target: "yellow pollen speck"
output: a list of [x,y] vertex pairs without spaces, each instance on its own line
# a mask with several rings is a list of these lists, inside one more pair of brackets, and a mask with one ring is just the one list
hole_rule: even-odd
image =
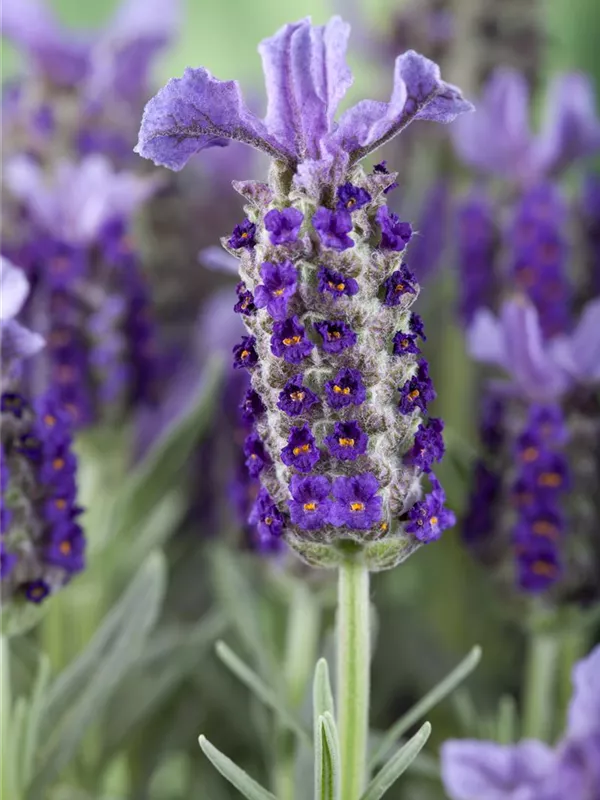
[[293,401],[300,402],[304,399],[305,395],[305,392],[298,390],[298,391],[291,392],[290,397]]
[[555,565],[544,561],[539,560],[534,562],[532,566],[532,571],[535,575],[539,576],[552,578],[556,576],[557,572]]
[[55,504],[56,508],[60,510],[64,510],[66,508],[67,504],[66,500],[62,498],[59,498],[55,500]]
[[241,235],[241,238],[245,239],[248,238],[248,232],[244,231]]
[[536,535],[545,536],[552,538],[556,538],[558,531],[556,527],[550,523],[544,520],[537,520],[532,526],[532,530]]
[[52,461],[52,465],[53,469],[58,470],[62,470],[65,465],[65,460],[61,458],[57,458]]
[[301,340],[301,336],[297,335],[292,337],[287,337],[283,339],[283,343],[285,346],[289,346],[293,344],[298,344]]
[[281,288],[274,291],[273,290],[273,295],[275,296],[279,296],[283,295],[285,289]]
[[303,507],[304,511],[315,511],[317,507],[317,503],[313,502],[309,502],[304,504]]
[[359,502],[354,502],[350,504],[350,508],[352,512],[362,511],[365,509],[365,505],[363,503]]
[[402,283],[400,283],[395,286],[395,291],[398,293],[403,292],[405,288],[405,285]]
[[389,527],[387,522],[382,522],[380,526],[380,530],[384,531],[384,532],[388,530],[388,526]]
[[341,338],[341,334],[342,335],[340,331],[332,331],[327,334],[329,339],[337,339]]
[[545,487],[552,488],[556,488],[562,485],[562,477],[557,473],[542,473],[538,480],[539,485]]
[[43,419],[44,423],[49,427],[53,427],[56,423],[56,419],[53,415],[47,414],[43,417]]
[[65,555],[69,555],[70,554],[72,550],[72,546],[70,542],[68,541],[64,541],[60,544],[59,548],[61,553]]
[[311,448],[311,444],[303,444],[303,445],[293,448],[293,454],[296,456],[300,455],[301,453],[305,453],[309,452]]
[[522,454],[523,460],[529,463],[534,461],[538,458],[539,452],[537,448],[533,447],[527,447]]
[[437,516],[432,516],[429,521],[432,526],[434,526],[438,524],[438,520],[439,521]]
[[273,518],[269,516],[264,519],[264,523],[267,525],[271,525],[273,521]]
[[409,393],[408,397],[412,400],[414,400],[418,397],[420,393],[419,390],[413,390],[413,391]]
[[246,359],[250,354],[250,351],[246,350],[243,350],[240,356],[242,360]]
[[339,444],[342,446],[346,447],[350,447],[354,446],[355,442],[356,441],[352,438],[345,438],[343,437],[338,439]]
[[334,385],[333,388],[334,393],[339,394],[349,395],[351,393],[351,389],[348,387],[343,387],[343,388],[338,385]]

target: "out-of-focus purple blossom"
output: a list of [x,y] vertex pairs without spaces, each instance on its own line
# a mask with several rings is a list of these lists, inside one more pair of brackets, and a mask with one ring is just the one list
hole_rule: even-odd
[[40,335],[29,330],[20,324],[14,319],[20,312],[24,305],[30,290],[29,284],[23,271],[17,268],[4,258],[0,258],[0,290],[1,294],[0,313],[1,363],[2,375],[10,373],[19,361],[34,355],[44,346],[44,340]]
[[448,182],[438,179],[429,189],[426,193],[421,208],[416,229],[413,233],[410,251],[411,267],[421,283],[437,271],[442,259],[448,239],[448,229],[451,199]]
[[546,114],[540,133],[536,136],[531,131],[529,121],[529,94],[525,79],[518,71],[507,68],[498,68],[489,81],[478,104],[476,113],[458,120],[451,130],[455,148],[460,158],[468,165],[482,172],[494,174],[523,183],[528,183],[564,170],[577,160],[595,154],[600,148],[600,122],[596,113],[593,88],[588,78],[581,73],[569,73],[558,75],[550,82],[546,97]]
[[441,749],[442,781],[451,800],[472,800],[475,796],[492,800],[563,800],[568,797],[577,800],[595,800],[598,786],[600,749],[600,647],[596,647],[590,654],[575,665],[572,675],[574,690],[569,708],[567,726],[562,738],[554,748],[535,740],[524,740],[516,744],[502,745],[487,741],[465,740],[450,740],[444,743]]
[[477,311],[482,308],[493,308],[498,289],[496,266],[497,235],[494,209],[489,199],[481,189],[477,188],[459,203],[457,225],[457,252],[459,272],[458,286],[460,315],[464,325],[470,325]]
[[593,296],[600,294],[600,177],[596,175],[588,175],[584,183],[581,201],[581,214],[583,225],[583,230],[587,245],[588,271],[586,287]]

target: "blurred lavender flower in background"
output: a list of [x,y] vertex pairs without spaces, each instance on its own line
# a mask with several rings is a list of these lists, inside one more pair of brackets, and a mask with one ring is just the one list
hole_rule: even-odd
[[573,692],[569,708],[566,730],[555,748],[537,740],[524,740],[516,744],[503,745],[492,742],[469,740],[452,740],[445,742],[441,749],[442,780],[451,800],[471,800],[476,797],[495,800],[596,800],[600,783],[600,647],[596,647],[588,656],[577,663],[572,672]]
[[59,588],[84,567],[85,536],[77,520],[82,510],[77,504],[76,472],[77,461],[72,451],[69,419],[55,399],[52,385],[44,395],[32,397],[23,392],[20,379],[21,361],[32,356],[44,346],[43,338],[20,325],[14,319],[25,303],[29,289],[25,274],[3,258],[0,269],[2,302],[1,334],[2,338],[1,454],[0,563],[0,588],[3,605],[10,601],[39,603]]

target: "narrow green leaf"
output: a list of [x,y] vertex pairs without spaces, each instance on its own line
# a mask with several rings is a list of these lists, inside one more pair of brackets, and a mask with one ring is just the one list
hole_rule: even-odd
[[408,729],[417,722],[435,706],[449,695],[477,666],[481,658],[481,650],[480,646],[475,646],[463,660],[439,683],[432,689],[392,726],[382,738],[371,760],[370,766],[372,770],[383,761],[390,750]]
[[314,722],[316,727],[319,718],[327,712],[333,716],[335,715],[333,693],[331,687],[329,675],[328,664],[325,658],[320,658],[316,665],[313,687],[313,704]]
[[310,746],[311,742],[311,737],[294,715],[286,706],[284,702],[265,684],[258,675],[235,654],[224,642],[220,641],[216,646],[216,651],[219,658],[242,683],[248,687],[259,700],[274,711],[285,726]]
[[360,800],[379,800],[411,764],[427,741],[431,732],[431,726],[427,721],[414,736],[393,756],[389,760],[371,782]]
[[519,738],[518,731],[518,712],[515,698],[510,695],[503,695],[499,701],[497,718],[495,734],[494,738],[501,744],[512,744]]
[[39,741],[41,720],[51,671],[49,659],[42,653],[39,660],[38,671],[31,695],[21,749],[21,782],[24,787],[28,786],[31,781],[36,753]]
[[340,796],[340,787],[341,769],[339,747],[339,740],[335,722],[330,712],[326,712],[319,719],[320,738],[322,743],[321,750],[320,795],[316,796],[322,800],[338,800]]
[[25,788],[21,782],[20,763],[20,756],[26,723],[27,701],[21,696],[15,703],[11,710],[10,717],[9,735],[3,738],[2,745],[2,798],[22,798]]
[[202,734],[199,738],[199,744],[204,753],[218,771],[245,797],[249,800],[278,800],[275,796],[262,787],[243,770],[211,744]]

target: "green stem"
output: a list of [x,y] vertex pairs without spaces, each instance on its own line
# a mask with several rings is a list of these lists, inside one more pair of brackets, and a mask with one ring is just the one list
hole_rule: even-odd
[[554,720],[555,693],[559,650],[560,643],[556,635],[551,632],[535,630],[535,628],[529,633],[529,642],[526,669],[522,737],[527,738],[535,738],[544,741],[551,741]]
[[339,569],[337,628],[337,706],[341,764],[341,797],[345,800],[358,800],[365,789],[367,774],[367,754],[369,723],[370,658],[369,571],[358,562],[347,561]]

